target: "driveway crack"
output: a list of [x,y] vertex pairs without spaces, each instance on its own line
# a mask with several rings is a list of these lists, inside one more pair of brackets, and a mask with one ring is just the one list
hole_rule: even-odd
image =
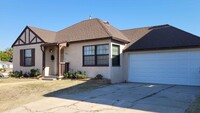
[[[176,86],[177,85],[172,85],[170,86],[165,88],[151,94],[144,97],[138,99],[133,102],[134,103],[136,103],[137,102],[145,99],[153,96],[163,91],[171,88]],[[136,104],[131,105],[133,106],[129,106],[132,107]]]

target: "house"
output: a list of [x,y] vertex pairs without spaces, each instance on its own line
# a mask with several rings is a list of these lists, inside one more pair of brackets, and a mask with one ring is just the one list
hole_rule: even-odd
[[13,67],[13,66],[12,62],[2,61],[0,61],[0,69],[4,69],[2,68],[7,69],[12,69]]
[[123,30],[119,30],[107,22],[96,18],[82,21],[64,29],[56,32],[33,27],[27,26],[12,45],[14,54],[13,61],[14,67],[14,71],[21,71],[26,72],[33,68],[38,68],[43,74],[43,76],[55,76],[58,78],[62,78],[64,73],[70,69],[85,71],[89,77],[94,77],[98,74],[102,74],[105,78],[110,79],[112,83],[126,82],[136,82],[159,83],[168,84],[191,85],[200,86],[200,39],[199,37],[184,31],[170,25],[163,25]]

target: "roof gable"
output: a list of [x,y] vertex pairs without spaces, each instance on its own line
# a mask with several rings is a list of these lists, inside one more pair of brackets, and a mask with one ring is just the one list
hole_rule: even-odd
[[17,39],[15,41],[12,46],[13,47],[14,46],[18,46],[32,44],[44,43],[44,40],[41,38],[33,31],[27,26],[21,33]]

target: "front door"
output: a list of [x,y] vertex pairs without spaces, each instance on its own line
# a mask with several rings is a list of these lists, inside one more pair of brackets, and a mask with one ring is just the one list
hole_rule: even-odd
[[56,76],[58,74],[57,71],[57,47],[55,46],[51,46],[53,47],[48,47],[46,48],[45,57],[45,76]]

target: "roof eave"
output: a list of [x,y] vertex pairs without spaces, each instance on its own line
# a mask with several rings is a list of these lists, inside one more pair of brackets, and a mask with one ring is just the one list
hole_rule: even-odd
[[111,39],[119,41],[127,44],[128,43],[130,43],[130,41],[121,39],[116,37],[111,37]]
[[42,46],[56,46],[60,43],[54,42],[56,43],[46,43],[40,45]]
[[132,49],[128,50],[128,48],[123,51],[124,52],[132,52],[145,51],[150,51],[163,50],[167,50],[180,49],[189,49],[196,48],[200,48],[200,45],[193,45],[191,46],[183,46],[171,47],[167,47],[153,48],[139,49]]

